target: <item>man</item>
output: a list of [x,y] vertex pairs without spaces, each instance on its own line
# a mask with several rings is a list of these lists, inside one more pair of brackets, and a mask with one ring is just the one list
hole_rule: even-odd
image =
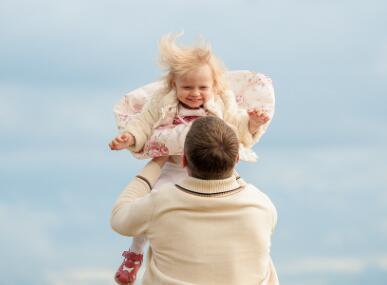
[[151,187],[157,180],[167,158],[157,158],[148,163],[143,170],[126,188],[118,199],[112,211],[111,224],[113,229],[122,235],[131,236],[145,235],[150,241],[147,266],[142,284],[193,284],[197,285],[212,284],[236,284],[240,285],[257,284],[273,285],[279,282],[269,254],[271,236],[277,220],[276,210],[268,197],[252,185],[245,183],[234,175],[234,167],[238,159],[239,142],[234,131],[220,119],[213,117],[205,117],[196,120],[187,135],[184,148],[184,163],[187,168],[188,176],[177,184],[166,184],[158,191],[151,192]]

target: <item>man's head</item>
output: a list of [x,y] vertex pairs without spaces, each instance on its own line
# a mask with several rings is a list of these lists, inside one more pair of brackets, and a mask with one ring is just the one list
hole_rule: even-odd
[[237,136],[235,133],[225,122],[218,118],[209,116],[198,119],[194,121],[191,128],[186,137],[184,148],[184,154],[185,162],[192,176],[196,178],[208,180],[223,179],[231,176],[235,165],[239,157],[239,144]]

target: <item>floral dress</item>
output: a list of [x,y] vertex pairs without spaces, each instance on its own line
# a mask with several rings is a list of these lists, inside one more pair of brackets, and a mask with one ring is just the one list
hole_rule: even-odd
[[144,147],[140,155],[146,157],[156,157],[170,155],[182,155],[185,138],[193,121],[198,118],[208,115],[206,111],[202,108],[194,109],[190,109],[179,103],[178,112],[174,119],[172,124],[168,125],[160,126],[155,129],[151,137]]

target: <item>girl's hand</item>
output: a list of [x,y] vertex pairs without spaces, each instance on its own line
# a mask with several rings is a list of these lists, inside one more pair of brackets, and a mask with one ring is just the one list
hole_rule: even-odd
[[262,125],[266,123],[270,120],[270,116],[265,112],[261,110],[255,109],[248,111],[249,119],[249,123],[248,127],[251,134],[255,134]]
[[133,145],[134,145],[135,141],[134,137],[131,133],[127,132],[120,135],[113,139],[109,145],[110,149],[113,150],[120,150],[125,149]]
[[160,156],[162,157],[157,157],[152,159],[153,162],[157,163],[160,167],[161,168],[163,167],[165,163],[169,160],[170,157],[168,156]]

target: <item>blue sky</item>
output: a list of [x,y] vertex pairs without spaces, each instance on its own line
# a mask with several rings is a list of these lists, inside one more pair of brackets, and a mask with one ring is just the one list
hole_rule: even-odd
[[156,64],[158,39],[165,33],[185,31],[183,41],[188,43],[201,35],[211,42],[215,52],[230,69],[248,69],[265,73],[273,79],[276,91],[276,113],[270,128],[255,149],[261,159],[255,164],[241,163],[238,167],[243,176],[266,192],[277,206],[279,220],[273,241],[272,254],[283,285],[328,285],[387,284],[387,130],[387,98],[387,3],[381,0],[359,1],[251,0],[197,1],[88,1],[22,1],[1,0],[0,5],[0,239],[0,274],[3,284],[64,285],[112,284],[112,277],[121,260],[120,252],[128,246],[129,240],[112,232],[108,221],[112,205],[120,191],[143,164],[126,153],[110,153],[106,143],[116,133],[112,111],[113,105],[128,91],[158,78],[161,74]]

